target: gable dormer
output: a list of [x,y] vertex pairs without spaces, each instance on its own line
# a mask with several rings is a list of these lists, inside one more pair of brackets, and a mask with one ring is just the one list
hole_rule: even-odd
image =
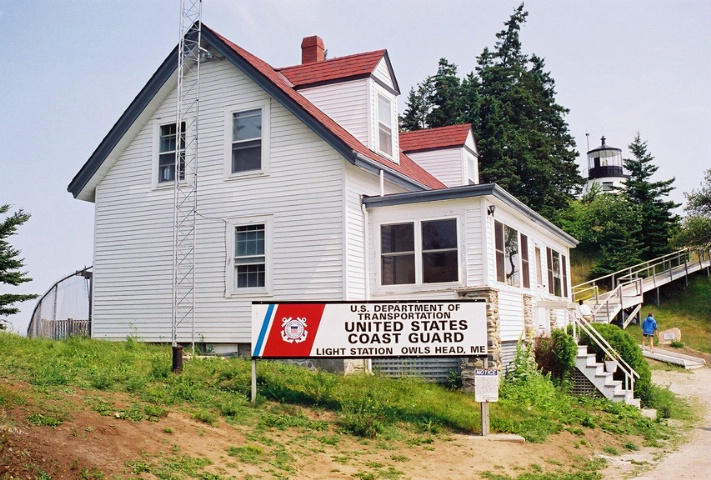
[[343,127],[371,150],[399,165],[399,140],[397,116],[397,97],[400,92],[388,56],[387,51],[383,50],[327,59],[324,42],[317,36],[304,38],[301,45],[302,53],[302,64],[278,69],[294,87],[300,93],[337,123]]
[[450,126],[406,132],[400,132],[400,146],[403,152],[423,168],[432,174],[448,187],[477,184],[479,183],[478,161],[478,152],[470,123]]

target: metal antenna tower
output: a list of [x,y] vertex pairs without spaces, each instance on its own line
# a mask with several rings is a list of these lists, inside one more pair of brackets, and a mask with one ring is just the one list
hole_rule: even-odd
[[176,123],[176,151],[174,185],[174,224],[172,334],[173,360],[173,371],[182,371],[182,347],[178,347],[178,327],[184,324],[190,323],[193,354],[195,347],[195,257],[196,235],[198,146],[199,82],[201,47],[201,28],[202,0],[180,0],[180,32],[178,53]]

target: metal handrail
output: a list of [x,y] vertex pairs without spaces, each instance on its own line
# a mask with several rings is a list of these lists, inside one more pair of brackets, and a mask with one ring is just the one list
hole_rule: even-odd
[[[657,258],[636,264],[598,278],[573,286],[572,288],[574,300],[579,293],[595,288],[599,288],[598,284],[610,278],[610,285],[617,286],[621,279],[628,277],[636,273],[647,271],[653,266],[669,264],[669,269],[671,269],[671,263],[673,259],[679,259],[683,257],[686,263],[691,256],[692,251],[689,247],[662,256]],[[666,267],[661,271],[667,271]],[[707,252],[701,252],[702,255]],[[675,266],[682,265],[680,263]]]
[[[705,263],[704,257],[711,258],[711,251],[699,250],[693,250],[685,248],[645,262],[639,263],[635,265],[572,287],[573,299],[576,300],[582,296],[590,298],[587,293],[592,290],[595,304],[592,308],[594,315],[604,309],[609,322],[611,310],[618,311],[611,307],[612,300],[619,298],[620,308],[624,308],[624,301],[623,292],[625,288],[632,284],[636,283],[636,294],[641,296],[644,292],[644,287],[642,283],[645,278],[651,278],[655,288],[657,287],[657,280],[661,274],[669,274],[670,280],[674,280],[675,273],[684,273],[688,275],[690,262],[693,256],[697,257],[700,267]],[[601,294],[598,284],[604,281],[609,281],[613,289]]]
[[639,374],[619,355],[605,339],[582,315],[578,308],[573,315],[573,333],[577,344],[579,338],[577,335],[577,326],[588,335],[588,336],[603,352],[606,356],[617,362],[619,369],[625,374],[625,390],[634,391],[635,378],[640,378]]

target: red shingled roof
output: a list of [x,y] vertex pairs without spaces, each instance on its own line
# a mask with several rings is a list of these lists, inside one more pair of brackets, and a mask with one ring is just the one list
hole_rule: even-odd
[[289,81],[297,88],[309,85],[323,83],[350,78],[356,78],[370,75],[375,69],[377,65],[386,53],[385,49],[376,51],[329,59],[321,62],[316,62],[275,69],[286,76]]
[[[444,184],[405,155],[401,153],[399,165],[373,152],[293,88],[291,84],[283,74],[278,72],[267,63],[210,29],[212,33],[218,37],[236,53],[255,68],[307,112],[355,152],[366,158],[370,159],[421,184],[433,189],[446,188]],[[208,28],[203,23],[203,28]]]
[[460,124],[451,126],[404,132],[400,132],[400,147],[403,152],[410,152],[463,146],[471,129],[471,124]]

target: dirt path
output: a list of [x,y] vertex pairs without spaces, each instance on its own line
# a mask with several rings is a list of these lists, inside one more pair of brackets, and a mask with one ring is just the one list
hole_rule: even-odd
[[669,387],[671,391],[687,399],[703,417],[688,433],[688,440],[676,448],[666,449],[661,455],[658,449],[647,449],[617,457],[608,458],[609,466],[603,473],[605,479],[614,480],[622,478],[640,480],[667,480],[671,478],[682,478],[686,480],[711,480],[711,456],[708,449],[711,444],[711,368],[708,367],[688,372],[668,371],[653,371],[652,379],[655,384]]

